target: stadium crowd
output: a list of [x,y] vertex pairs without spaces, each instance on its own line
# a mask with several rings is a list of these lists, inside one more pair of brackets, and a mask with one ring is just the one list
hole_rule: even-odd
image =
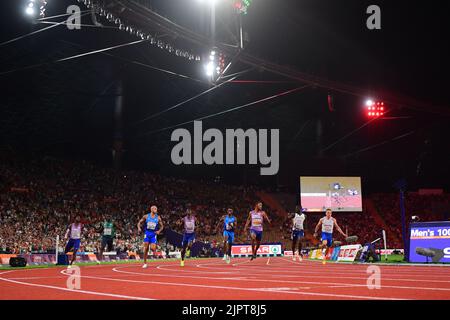
[[[196,231],[197,240],[211,243],[214,248],[221,240],[219,220],[229,206],[234,209],[238,220],[236,243],[250,240],[243,230],[246,218],[253,204],[258,200],[253,187],[231,186],[212,181],[189,181],[142,172],[124,171],[118,173],[109,168],[102,168],[83,161],[71,161],[45,157],[32,160],[23,159],[17,156],[0,154],[0,253],[54,252],[56,235],[62,239],[69,224],[76,215],[80,215],[85,225],[81,251],[98,251],[101,236],[97,229],[107,215],[111,215],[118,227],[115,244],[118,251],[140,251],[143,234],[138,234],[136,225],[139,219],[148,212],[150,205],[156,204],[166,227],[182,233],[183,225],[181,219],[188,208],[193,210],[198,220]],[[405,199],[408,222],[413,215],[417,215],[424,221],[443,220],[442,212],[448,213],[450,198],[448,194],[429,196],[421,196],[409,192]],[[370,196],[376,209],[387,225],[388,246],[392,248],[402,248],[398,194],[375,194]],[[377,225],[371,214],[364,213],[340,213],[335,215],[341,228],[350,235],[358,235],[360,243],[366,243],[380,237],[381,227]],[[290,218],[280,219],[275,211],[265,207],[274,222],[266,228],[265,241],[282,241],[286,249],[290,247]],[[312,234],[321,214],[308,214],[305,227],[307,233]],[[173,246],[166,247],[165,241],[160,241],[160,250],[174,250]],[[306,239],[304,247],[316,244],[310,237]],[[336,240],[344,240],[340,235],[336,234]],[[444,210],[437,210],[437,203]]]
[[188,181],[141,172],[122,171],[119,175],[111,169],[97,167],[87,162],[60,160],[48,157],[30,161],[19,158],[2,158],[0,166],[0,252],[24,253],[29,252],[45,252],[54,250],[57,234],[62,240],[66,229],[72,218],[79,214],[85,224],[81,250],[94,251],[99,245],[101,236],[96,229],[108,214],[112,216],[118,227],[116,238],[116,247],[120,250],[138,251],[141,246],[143,236],[138,234],[136,225],[141,216],[147,213],[151,204],[156,204],[166,228],[182,231],[181,218],[188,208],[192,209],[198,218],[197,239],[212,242],[218,234],[216,228],[219,217],[225,213],[227,207],[233,207],[240,222],[238,230],[242,229],[246,215],[256,198],[252,189],[218,184],[213,181]]
[[[416,192],[405,193],[405,214],[407,223],[411,222],[413,216],[418,216],[421,222],[428,221],[441,221],[449,219],[450,207],[450,195],[445,193],[437,195],[421,195]],[[378,212],[386,223],[387,227],[387,242],[390,248],[403,248],[403,242],[401,221],[400,202],[399,194],[373,194],[371,197]]]

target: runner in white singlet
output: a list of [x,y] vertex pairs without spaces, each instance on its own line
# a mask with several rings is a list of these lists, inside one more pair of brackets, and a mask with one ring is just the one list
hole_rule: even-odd
[[323,262],[325,265],[325,257],[327,252],[327,248],[331,247],[332,243],[332,237],[334,226],[345,238],[349,237],[342,230],[337,223],[335,218],[332,217],[332,210],[327,208],[326,212],[326,216],[320,219],[315,229],[314,237],[317,237],[317,233],[321,225],[322,227],[322,237],[321,235],[322,244],[319,246],[322,248],[323,258]]
[[[292,242],[293,262],[297,259],[302,262],[302,242],[301,240],[304,236],[304,222],[306,218],[306,215],[302,212],[301,207],[297,206],[296,207],[294,215],[293,213],[292,224]],[[298,251],[296,251],[296,246],[298,242]]]

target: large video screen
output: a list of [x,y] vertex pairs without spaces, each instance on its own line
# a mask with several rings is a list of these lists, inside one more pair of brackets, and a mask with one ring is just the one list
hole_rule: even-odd
[[450,221],[446,221],[442,222],[435,222],[413,223],[410,226],[410,234],[409,257],[409,262],[421,262],[450,263]]
[[362,211],[362,202],[361,177],[300,177],[300,201],[304,211],[309,212],[324,212],[327,208],[331,208],[333,211],[352,212],[358,212]]

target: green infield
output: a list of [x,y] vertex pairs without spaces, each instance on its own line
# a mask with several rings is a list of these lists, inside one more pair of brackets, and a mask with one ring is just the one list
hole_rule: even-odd
[[[143,260],[130,260],[126,261],[120,260],[118,261],[107,261],[98,263],[96,262],[78,262],[74,265],[79,266],[88,266],[100,265],[123,264],[130,264],[143,263]],[[13,270],[24,269],[45,268],[49,268],[68,267],[64,265],[44,264],[42,265],[28,265],[24,267],[16,267],[4,266],[0,267],[0,270]],[[178,261],[181,259],[173,258],[168,259],[151,259],[147,260],[147,263],[168,262],[173,261]],[[191,260],[206,259],[204,258],[189,258],[185,261]]]

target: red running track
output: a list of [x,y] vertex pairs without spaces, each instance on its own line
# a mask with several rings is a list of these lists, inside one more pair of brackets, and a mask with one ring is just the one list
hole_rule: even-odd
[[258,258],[252,262],[247,259],[233,259],[229,265],[220,259],[188,260],[185,267],[180,267],[177,261],[152,262],[147,269],[142,269],[140,264],[97,265],[80,267],[80,289],[76,290],[68,289],[67,284],[69,277],[66,268],[23,269],[0,271],[0,299],[60,299],[69,300],[92,299],[137,299],[204,300],[264,300],[279,299],[283,300],[318,299],[380,299],[384,300],[407,299],[450,299],[450,266],[419,266],[387,265],[379,266],[381,273],[381,287],[377,289],[369,289],[367,285],[369,274],[367,268],[371,265],[328,263],[324,265],[320,262],[312,261],[295,262],[285,257],[276,258]]

